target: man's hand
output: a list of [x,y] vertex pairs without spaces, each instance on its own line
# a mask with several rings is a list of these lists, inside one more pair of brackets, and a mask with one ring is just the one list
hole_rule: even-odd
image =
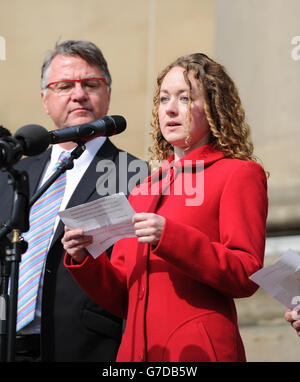
[[74,260],[75,262],[80,263],[84,260],[88,253],[85,248],[93,242],[92,236],[84,235],[84,231],[81,229],[70,229],[67,227],[65,227],[65,233],[62,239],[62,243],[65,249],[68,253]]

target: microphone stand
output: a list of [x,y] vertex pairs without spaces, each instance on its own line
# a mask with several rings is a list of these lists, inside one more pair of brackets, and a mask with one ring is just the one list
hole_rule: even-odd
[[[1,356],[0,358],[2,362],[14,360],[16,327],[17,302],[19,267],[19,263],[21,260],[21,255],[27,250],[27,244],[20,236],[21,232],[26,232],[29,228],[29,187],[28,176],[25,171],[18,171],[10,167],[7,171],[10,177],[10,182],[13,186],[14,192],[13,209],[10,224],[5,227],[6,231],[11,228],[13,232],[13,238],[11,244],[7,238],[0,239],[3,247],[5,246],[5,256],[0,254],[1,260],[1,283],[0,306],[1,315],[0,320],[0,342]],[[8,292],[9,275],[11,277],[10,288],[10,296]]]
[[[24,171],[20,172],[12,168],[6,169],[10,176],[10,183],[12,183],[14,191],[14,196],[12,216],[9,222],[6,222],[0,230],[0,267],[1,265],[0,274],[0,362],[15,362],[16,344],[17,304],[18,300],[19,263],[21,262],[21,255],[26,252],[28,246],[26,241],[21,237],[21,233],[29,231],[29,212],[30,208],[36,201],[54,182],[59,176],[67,170],[73,168],[74,164],[73,161],[79,157],[85,150],[85,145],[81,141],[77,141],[78,145],[72,152],[67,162],[60,165],[55,172],[32,197],[29,203],[29,189],[28,174]],[[14,233],[11,242],[5,236],[12,231]],[[10,276],[10,293],[8,293],[8,288],[9,278]],[[2,255],[2,250],[6,255]]]

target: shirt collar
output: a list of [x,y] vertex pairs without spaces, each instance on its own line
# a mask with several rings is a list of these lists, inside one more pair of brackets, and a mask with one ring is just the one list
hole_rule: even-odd
[[[94,157],[100,148],[104,143],[106,139],[106,137],[97,137],[85,143],[86,150],[85,148],[85,150],[80,157],[74,160],[74,169],[79,171],[81,167],[88,161],[90,162]],[[68,150],[63,149],[60,145],[57,144],[52,146],[51,159],[51,163],[56,163],[61,153],[61,152],[65,151],[72,152],[73,150],[74,149]]]
[[224,154],[220,151],[215,148],[210,144],[206,144],[192,151],[184,157],[179,160],[174,161],[174,154],[165,160],[160,168],[148,177],[145,181],[154,181],[158,180],[163,177],[173,168],[178,171],[182,171],[183,167],[185,169],[191,168],[190,169],[196,168],[195,169],[199,166],[199,160],[204,162],[201,163],[201,167],[204,168],[213,163],[219,160],[224,158]]

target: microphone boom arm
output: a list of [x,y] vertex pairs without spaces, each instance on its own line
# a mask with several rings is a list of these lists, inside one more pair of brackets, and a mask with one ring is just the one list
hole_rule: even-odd
[[67,170],[71,169],[74,165],[73,161],[81,156],[83,152],[84,152],[86,148],[83,142],[79,141],[77,141],[78,145],[71,153],[70,157],[67,162],[61,164],[53,174],[37,191],[31,198],[30,201],[30,208],[37,200],[54,182],[59,176]]

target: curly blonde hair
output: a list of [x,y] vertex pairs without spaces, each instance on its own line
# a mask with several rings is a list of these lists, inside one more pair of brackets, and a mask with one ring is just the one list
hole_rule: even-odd
[[[202,53],[197,53],[178,58],[161,72],[157,79],[157,87],[154,96],[152,114],[153,118],[151,122],[153,143],[149,149],[152,160],[161,160],[165,159],[173,153],[173,148],[163,137],[159,126],[158,111],[160,100],[160,87],[165,76],[173,67],[184,67],[184,77],[191,92],[191,84],[188,78],[188,73],[193,72],[195,78],[198,82],[203,96],[203,100],[206,117],[210,127],[210,142],[216,148],[223,152],[226,157],[247,160],[258,160],[253,154],[253,145],[250,139],[250,130],[248,125],[245,120],[245,113],[236,87],[233,81],[226,72],[225,68]],[[191,101],[189,95],[188,112],[188,130],[190,125],[191,113]],[[187,144],[189,140],[189,134],[186,140]]]

